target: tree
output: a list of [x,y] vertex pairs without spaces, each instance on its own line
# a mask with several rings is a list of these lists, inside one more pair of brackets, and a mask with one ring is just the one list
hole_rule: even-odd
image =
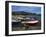
[[12,15],[15,15],[15,12],[12,12]]

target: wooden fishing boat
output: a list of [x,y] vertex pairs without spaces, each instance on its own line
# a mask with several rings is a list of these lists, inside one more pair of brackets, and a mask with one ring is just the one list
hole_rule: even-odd
[[29,25],[33,26],[36,25],[39,21],[33,18],[31,19],[25,20],[20,23],[22,23],[26,25],[27,25],[31,26]]

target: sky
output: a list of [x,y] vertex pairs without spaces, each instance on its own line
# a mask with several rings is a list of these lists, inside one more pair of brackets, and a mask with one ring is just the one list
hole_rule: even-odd
[[41,7],[29,6],[17,6],[13,5],[12,8],[12,12],[15,11],[13,12],[18,11],[22,11],[32,13],[40,14],[41,12]]

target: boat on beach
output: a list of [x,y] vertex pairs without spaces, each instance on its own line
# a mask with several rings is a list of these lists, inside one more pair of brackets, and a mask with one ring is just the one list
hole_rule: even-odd
[[38,20],[34,17],[27,17],[21,18],[23,17],[19,18],[21,17],[16,17],[20,20],[15,19],[17,20],[12,20],[12,22],[16,23],[17,22],[18,23],[19,22],[23,24],[27,25],[31,26],[29,25],[34,26],[35,25],[40,21]]
[[31,25],[36,25],[39,21],[38,20],[34,18],[29,18],[31,19],[27,19],[21,22],[22,23],[30,26]]

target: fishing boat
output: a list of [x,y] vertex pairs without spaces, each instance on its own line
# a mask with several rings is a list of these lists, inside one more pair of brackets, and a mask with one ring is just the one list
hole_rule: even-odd
[[39,21],[36,19],[31,17],[29,20],[29,18],[23,21],[22,22],[22,23],[30,26],[31,24],[32,26],[37,24]]

